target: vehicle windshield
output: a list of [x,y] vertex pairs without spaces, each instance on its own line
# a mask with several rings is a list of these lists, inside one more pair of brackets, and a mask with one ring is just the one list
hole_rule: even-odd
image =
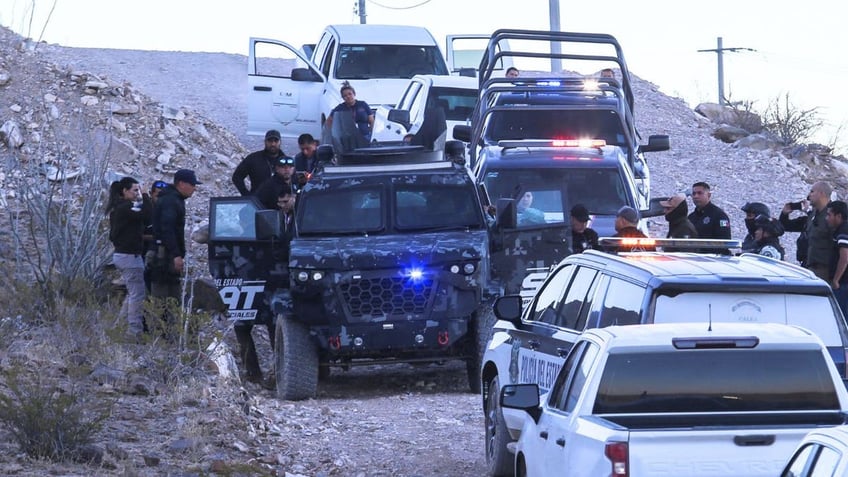
[[[494,203],[500,198],[525,199],[525,194],[528,190],[534,194],[532,206],[543,211],[546,223],[562,222],[568,218],[562,212],[572,205],[580,203],[587,207],[591,214],[602,215],[614,215],[622,205],[631,203],[621,175],[617,169],[609,168],[566,168],[512,169],[490,170],[486,173],[485,182],[490,199]],[[518,197],[519,192],[523,197]],[[520,213],[521,204],[518,208]]]
[[822,351],[806,349],[765,350],[755,349],[702,349],[639,353],[635,352],[614,353],[609,356],[600,382],[594,409],[594,414],[637,413],[711,413],[821,410],[834,410],[840,407],[829,366]]
[[[309,191],[308,200],[301,201],[299,233],[350,234],[390,232],[394,229],[401,230],[443,230],[472,228],[477,229],[484,227],[481,217],[482,213],[474,195],[474,188],[451,185],[428,185],[402,184],[390,189],[378,184],[374,185],[322,190],[313,189]],[[385,226],[390,208],[395,222]]]
[[395,187],[395,220],[398,229],[403,230],[449,229],[466,228],[479,228],[483,225],[480,218],[481,210],[475,199],[475,189],[461,186],[429,184],[425,186],[417,185],[399,185]]
[[477,100],[477,94],[476,90],[472,90],[459,88],[439,87],[433,87],[430,94],[435,97],[436,105],[442,107],[445,112],[446,120],[461,121],[467,121],[473,113]]
[[629,148],[619,115],[615,111],[605,110],[565,110],[511,109],[509,110],[497,110],[488,115],[483,129],[485,133],[484,140],[487,144],[494,145],[501,140],[550,139],[604,139],[607,145]]
[[448,75],[443,57],[438,47],[434,46],[404,45],[342,45],[339,49],[338,58],[336,62],[336,78],[342,79],[400,78],[408,79],[417,74]]

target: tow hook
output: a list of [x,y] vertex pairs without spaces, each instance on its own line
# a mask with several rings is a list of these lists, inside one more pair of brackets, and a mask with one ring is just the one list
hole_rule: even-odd
[[449,342],[450,340],[448,331],[439,331],[437,336],[437,340],[438,344],[442,346],[446,346]]

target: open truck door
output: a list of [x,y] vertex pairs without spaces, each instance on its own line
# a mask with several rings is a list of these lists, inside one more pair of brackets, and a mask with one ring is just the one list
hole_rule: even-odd
[[316,137],[320,137],[322,124],[315,118],[320,118],[320,98],[326,83],[326,78],[314,64],[300,50],[280,41],[261,38],[249,38],[248,70],[248,134],[262,136],[268,129],[278,129],[284,138],[295,138],[302,133],[309,133]]
[[[485,34],[458,34],[446,36],[446,60],[451,75],[467,76],[476,77],[481,59],[486,50],[491,35]],[[513,66],[512,57],[501,57],[495,69],[500,71],[502,77],[507,69]],[[509,50],[509,43],[505,40],[497,45],[502,50]]]

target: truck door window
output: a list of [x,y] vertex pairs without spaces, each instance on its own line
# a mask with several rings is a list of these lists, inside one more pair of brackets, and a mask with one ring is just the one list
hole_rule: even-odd
[[613,277],[611,277],[604,300],[604,305],[601,311],[599,323],[599,327],[604,327],[614,325],[620,325],[639,324],[641,315],[641,309],[645,292],[641,286]]
[[563,294],[575,268],[573,265],[568,265],[556,271],[544,284],[542,288],[537,295],[533,310],[529,315],[532,320],[539,321],[551,324],[555,324],[557,320],[557,312],[560,306]]
[[212,222],[210,226],[210,236],[213,240],[232,239],[256,239],[255,222],[255,215],[258,209],[256,205],[252,202],[236,202],[228,203],[220,202],[215,205],[214,214],[212,214]]
[[809,475],[812,477],[827,477],[835,475],[836,470],[839,463],[840,454],[830,447],[823,446],[816,461],[812,471]]
[[320,67],[325,76],[329,78],[330,77],[331,65],[334,55],[336,43],[334,39],[331,39],[327,48],[323,55],[320,57],[321,61]]
[[573,372],[588,343],[584,341],[576,344],[571,350],[567,356],[553,386],[549,393],[548,404],[550,407],[557,408],[558,403],[562,401],[567,392],[567,384],[569,377]]
[[412,82],[409,86],[405,92],[401,100],[397,106],[398,109],[406,110],[410,110],[411,106],[418,94],[422,87],[421,83],[417,82]]
[[590,343],[581,357],[580,362],[572,375],[567,392],[557,404],[557,408],[565,412],[572,412],[576,406],[578,400],[586,383],[589,373],[599,351],[597,346]]
[[[813,463],[812,461],[815,457],[820,445],[811,443],[806,445],[795,454],[790,463],[788,468],[780,477],[798,477],[811,475],[805,472]],[[833,474],[825,474],[829,476]]]
[[579,267],[566,293],[565,298],[559,312],[556,324],[559,326],[571,329],[576,329],[577,322],[583,307],[587,308],[583,313],[584,318],[590,305],[586,303],[587,294],[590,290],[597,274],[596,270],[585,267]]
[[255,43],[255,61],[256,75],[283,78],[290,78],[292,69],[307,66],[290,49],[280,45],[260,41]]

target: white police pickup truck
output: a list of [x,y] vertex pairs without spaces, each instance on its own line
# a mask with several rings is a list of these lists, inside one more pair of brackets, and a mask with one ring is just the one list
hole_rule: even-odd
[[340,89],[344,82],[349,82],[355,89],[358,100],[366,101],[374,110],[381,105],[394,105],[415,74],[448,75],[448,68],[439,46],[429,31],[421,27],[393,25],[352,24],[327,26],[314,46],[308,45],[309,56],[300,49],[281,41],[263,38],[250,38],[248,55],[248,135],[263,135],[269,129],[278,129],[284,138],[296,138],[303,133],[311,133],[316,139],[321,137],[323,124],[333,108],[342,102]]
[[520,439],[515,447],[515,474],[522,476],[559,476],[567,468],[569,477],[610,475],[631,477],[669,475],[704,476],[779,476],[787,457],[810,430],[843,424],[848,410],[848,394],[822,341],[807,329],[779,324],[717,323],[681,323],[609,327],[586,331],[576,342],[541,407],[538,384],[505,385],[500,396],[503,408],[522,409],[525,417]]

